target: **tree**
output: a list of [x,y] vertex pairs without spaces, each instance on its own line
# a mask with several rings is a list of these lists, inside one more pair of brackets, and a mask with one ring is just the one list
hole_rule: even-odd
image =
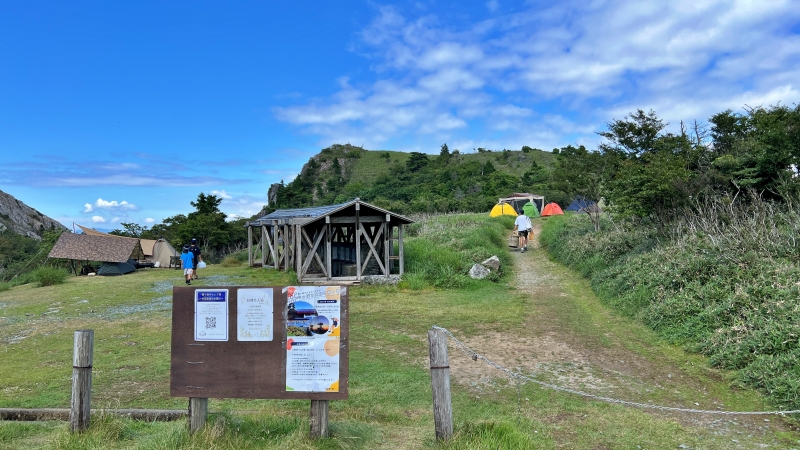
[[411,152],[409,158],[406,163],[406,167],[409,172],[416,172],[422,169],[428,164],[429,160],[427,155],[423,153],[417,152]]
[[608,142],[601,144],[600,150],[606,153],[621,153],[631,157],[637,157],[643,154],[654,150],[655,142],[661,135],[667,124],[657,117],[656,113],[651,110],[647,113],[639,109],[635,113],[631,113],[626,120],[615,120],[607,124],[608,130],[597,134],[606,138]]

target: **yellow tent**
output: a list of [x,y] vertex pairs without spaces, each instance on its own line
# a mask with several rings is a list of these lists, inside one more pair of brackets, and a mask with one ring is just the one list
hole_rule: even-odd
[[499,203],[493,207],[490,213],[490,217],[497,217],[503,215],[518,216],[514,209],[510,204],[504,203]]

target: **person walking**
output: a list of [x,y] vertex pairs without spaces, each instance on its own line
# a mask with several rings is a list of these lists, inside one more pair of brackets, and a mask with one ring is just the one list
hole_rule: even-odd
[[527,248],[527,240],[528,234],[531,228],[531,222],[529,218],[523,213],[515,218],[515,223],[514,230],[518,232],[519,244],[520,252],[525,252]]
[[182,266],[184,273],[185,282],[187,285],[191,285],[191,281],[193,274],[193,255],[190,251],[190,246],[187,244],[183,247],[181,256]]
[[198,263],[203,262],[200,248],[197,244],[197,239],[192,237],[191,241],[191,245],[189,246],[189,250],[193,257],[193,279],[198,279],[199,277],[197,273]]

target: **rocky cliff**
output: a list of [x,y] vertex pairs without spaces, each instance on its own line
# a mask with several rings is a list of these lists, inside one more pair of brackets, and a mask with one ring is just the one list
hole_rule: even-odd
[[0,191],[0,231],[10,230],[15,233],[35,239],[40,240],[44,232],[51,229],[67,230],[62,224],[32,208],[7,193]]

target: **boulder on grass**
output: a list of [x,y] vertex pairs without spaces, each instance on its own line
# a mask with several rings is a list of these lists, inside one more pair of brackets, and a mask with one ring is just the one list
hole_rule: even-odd
[[389,275],[388,277],[384,275],[368,275],[362,277],[362,283],[372,285],[391,285],[393,286],[398,284],[401,277],[398,275]]
[[481,265],[482,265],[494,271],[498,271],[500,267],[501,263],[498,257],[498,256],[495,255],[491,257],[482,262]]
[[469,272],[469,276],[473,279],[482,279],[488,276],[490,272],[488,268],[480,264],[474,264]]

